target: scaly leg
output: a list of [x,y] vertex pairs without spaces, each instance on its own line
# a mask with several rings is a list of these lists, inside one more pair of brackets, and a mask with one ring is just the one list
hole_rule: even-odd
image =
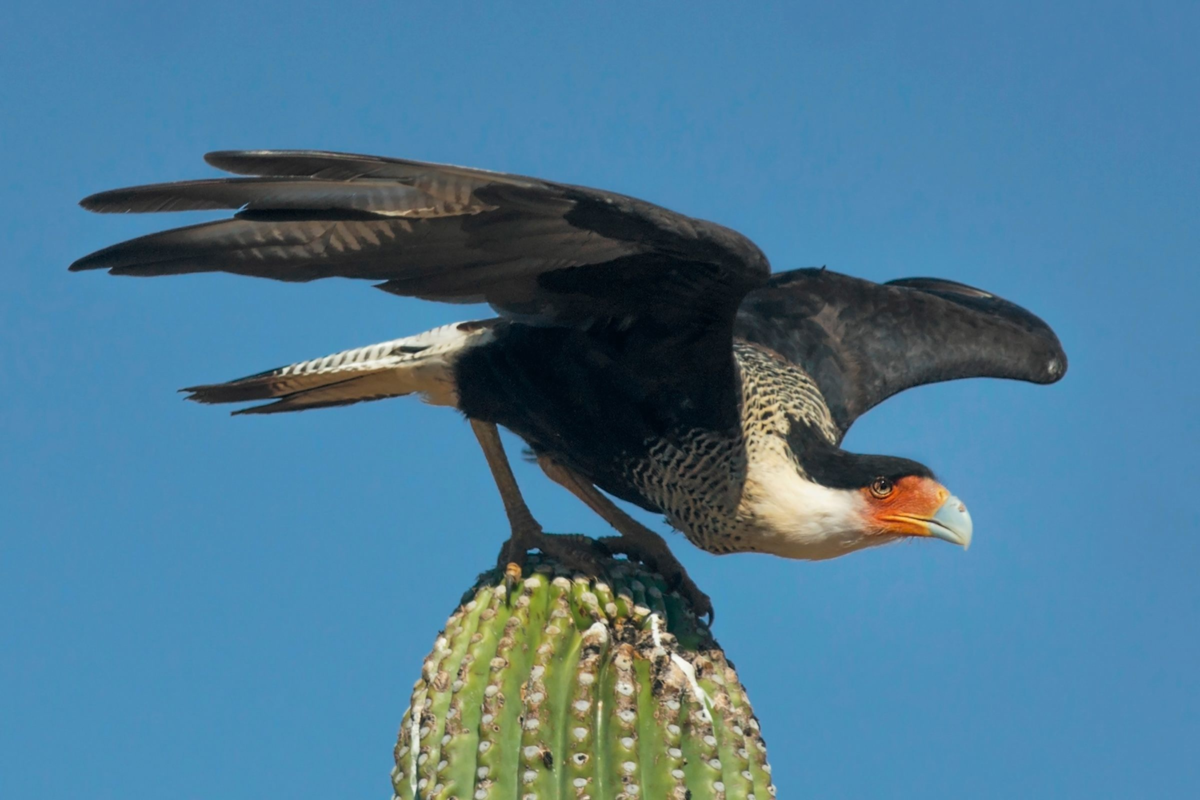
[[504,569],[510,580],[519,580],[529,550],[538,549],[570,568],[586,572],[594,570],[598,558],[604,555],[604,550],[590,537],[579,535],[547,535],[533,516],[523,498],[511,469],[495,424],[470,419],[471,426],[480,444],[500,494],[511,528],[511,537],[502,545],[497,564]]
[[590,482],[577,473],[546,456],[539,456],[538,463],[546,474],[577,497],[622,535],[614,537],[606,537],[599,540],[608,550],[635,558],[661,574],[689,601],[698,616],[708,616],[711,624],[714,615],[710,598],[696,586],[682,565],[672,553],[663,537],[639,523],[619,508]]

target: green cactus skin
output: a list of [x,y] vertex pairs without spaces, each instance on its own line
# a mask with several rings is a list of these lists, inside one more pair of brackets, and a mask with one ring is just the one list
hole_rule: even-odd
[[604,560],[591,577],[568,573],[552,560],[531,555],[521,580],[510,591],[500,571],[484,573],[450,618],[425,661],[401,725],[392,779],[396,799],[403,800],[765,800],[775,797],[764,743],[746,692],[710,632],[676,593],[668,592],[663,579],[635,562]]

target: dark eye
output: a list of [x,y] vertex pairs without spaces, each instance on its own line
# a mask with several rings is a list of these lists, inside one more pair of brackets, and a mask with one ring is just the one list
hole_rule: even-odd
[[880,499],[885,498],[892,494],[894,490],[894,484],[890,479],[881,476],[874,479],[870,485],[870,490],[873,496]]

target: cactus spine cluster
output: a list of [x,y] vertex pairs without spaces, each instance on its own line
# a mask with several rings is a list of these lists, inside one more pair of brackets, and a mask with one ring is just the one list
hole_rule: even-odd
[[520,580],[508,582],[498,570],[484,574],[452,615],[424,665],[403,718],[392,777],[395,795],[402,800],[735,800],[770,800],[774,795],[764,743],[747,696],[719,646],[678,595],[668,591],[661,577],[630,561],[603,562],[593,577],[566,574],[553,561],[531,557]]

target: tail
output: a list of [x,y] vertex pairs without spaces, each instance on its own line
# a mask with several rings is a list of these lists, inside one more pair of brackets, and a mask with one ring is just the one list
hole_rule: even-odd
[[439,405],[456,406],[458,397],[453,375],[453,363],[463,350],[490,340],[495,319],[446,325],[412,336],[341,352],[320,358],[293,364],[224,383],[195,386],[180,390],[189,393],[187,399],[207,404],[275,400],[273,402],[238,410],[233,414],[261,414],[339,406],[417,393],[427,401]]

